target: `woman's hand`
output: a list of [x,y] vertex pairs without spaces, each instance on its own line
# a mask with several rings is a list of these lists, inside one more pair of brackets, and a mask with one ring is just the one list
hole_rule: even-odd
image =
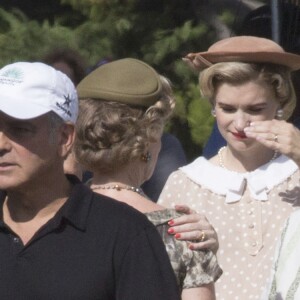
[[169,222],[170,227],[168,231],[169,233],[174,235],[176,239],[181,240],[185,240],[189,242],[189,248],[194,250],[203,249],[207,249],[212,250],[215,254],[217,251],[219,246],[218,241],[217,234],[212,225],[208,221],[205,216],[197,213],[185,205],[176,205],[175,207],[176,211],[181,212],[185,214]]
[[255,139],[265,146],[271,149],[276,150],[294,160],[300,168],[300,131],[294,126],[292,124],[285,121],[273,119],[269,121],[256,121],[251,123],[250,126],[245,128],[244,131],[247,137],[253,138]]

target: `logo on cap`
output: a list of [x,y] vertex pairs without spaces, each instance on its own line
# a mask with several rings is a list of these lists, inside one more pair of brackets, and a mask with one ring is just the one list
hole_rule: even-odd
[[56,102],[56,106],[62,110],[68,115],[71,117],[72,117],[72,114],[70,110],[69,109],[70,105],[72,101],[71,97],[68,95],[64,95],[65,100],[64,103],[62,103]]
[[70,104],[72,100],[69,96],[68,94],[68,96],[64,96],[65,100],[65,102],[61,105],[66,105],[66,106],[70,107]]
[[3,84],[15,85],[16,83],[20,83],[23,81],[24,73],[21,69],[17,68],[11,68],[7,70],[5,70],[1,75],[0,73],[1,78],[0,79],[0,83]]

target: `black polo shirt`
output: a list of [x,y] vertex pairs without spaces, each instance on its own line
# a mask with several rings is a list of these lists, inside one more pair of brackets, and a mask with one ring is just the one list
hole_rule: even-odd
[[[161,239],[155,227],[147,220],[145,216],[127,205],[94,193],[82,184],[75,184],[70,197],[64,205],[53,218],[38,231],[25,247],[19,237],[6,226],[3,221],[2,208],[0,218],[0,300],[17,300],[21,299],[40,300],[112,299],[137,300],[180,299],[177,288],[174,275]],[[0,192],[0,203],[3,207],[5,192]]]

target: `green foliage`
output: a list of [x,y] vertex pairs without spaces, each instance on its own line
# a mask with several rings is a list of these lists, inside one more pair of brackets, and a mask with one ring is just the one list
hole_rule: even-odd
[[[201,97],[197,81],[196,79],[188,84],[185,92],[175,92],[176,96],[176,125],[180,124],[180,127],[175,126],[176,130],[175,131],[177,136],[181,137],[181,141],[182,141],[189,159],[192,159],[200,154],[211,132],[214,119],[211,115],[211,104],[206,100]],[[189,138],[182,136],[185,131]]]
[[188,114],[187,119],[191,129],[191,135],[194,142],[198,145],[202,146],[207,140],[211,132],[212,126],[214,122],[214,119],[211,114],[211,106],[209,102],[199,96],[199,90],[198,86],[194,85],[194,86],[191,85],[189,92],[191,94],[190,97],[192,99],[188,106]]
[[226,10],[221,14],[220,19],[221,20],[226,24],[230,26],[232,26],[235,20],[235,17],[234,16],[230,11]]
[[24,14],[19,11],[14,11],[13,13],[9,13],[0,8],[0,47],[1,51],[0,62],[1,66],[11,62],[24,60],[25,61],[30,61],[39,60],[48,49],[60,46],[69,46],[76,49],[78,46],[76,31],[58,24],[50,25],[48,21],[46,20],[41,24],[36,21],[27,19]]
[[[215,30],[201,19],[202,10],[195,12],[195,1],[169,0],[152,1],[144,0],[61,0],[61,4],[71,5],[74,10],[74,16],[70,12],[64,17],[60,16],[52,22],[45,20],[41,23],[27,18],[20,11],[7,12],[0,8],[0,46],[1,52],[0,61],[1,65],[19,60],[35,61],[43,56],[45,52],[54,47],[67,46],[73,48],[82,54],[87,60],[88,64],[93,65],[103,58],[108,58],[116,59],[124,57],[135,57],[148,63],[172,81],[177,103],[175,114],[166,129],[173,133],[181,140],[189,159],[199,155],[211,129],[212,123],[209,104],[200,99],[200,95],[197,85],[197,75],[190,70],[181,59],[187,53],[205,50],[215,39]],[[232,17],[229,12],[224,12],[222,18],[227,23],[232,23]]]

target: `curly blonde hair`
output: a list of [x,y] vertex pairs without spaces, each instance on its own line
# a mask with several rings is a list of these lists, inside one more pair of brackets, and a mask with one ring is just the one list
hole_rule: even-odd
[[272,64],[259,64],[236,62],[226,62],[224,63],[218,63],[201,72],[199,78],[200,91],[203,96],[208,99],[214,107],[215,101],[215,95],[220,84],[227,83],[235,85],[242,84],[249,81],[256,81],[270,86],[273,90],[277,100],[280,104],[284,112],[283,119],[288,119],[295,108],[296,102],[296,97],[294,88],[292,83],[290,70],[286,67]]
[[132,161],[140,158],[147,151],[147,147],[149,143],[158,141],[161,137],[163,130],[165,124],[175,107],[175,101],[169,81],[165,77],[160,76],[161,81],[163,86],[161,95],[155,104],[147,108],[140,106],[134,106],[122,103],[98,99],[80,99],[79,116],[76,125],[76,136],[74,148],[75,154],[79,162],[88,169],[92,171],[95,170],[107,173],[113,172]]

